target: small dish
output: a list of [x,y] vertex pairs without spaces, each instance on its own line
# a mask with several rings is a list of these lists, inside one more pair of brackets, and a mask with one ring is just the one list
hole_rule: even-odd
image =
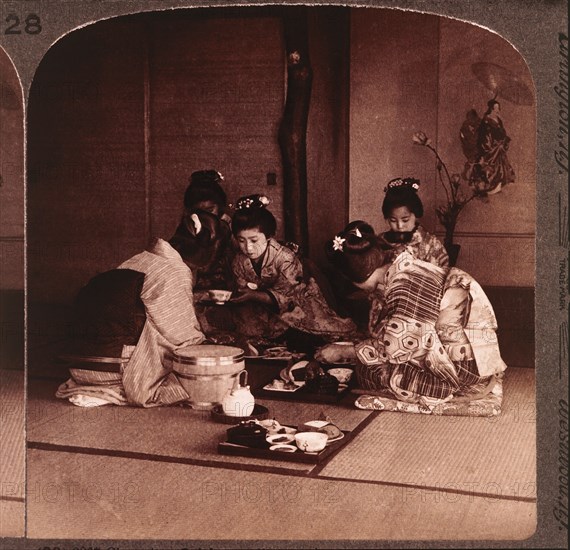
[[291,453],[297,451],[297,447],[293,445],[287,444],[276,444],[269,447],[270,451],[285,452]]
[[293,436],[297,431],[297,429],[293,427],[285,425],[281,425],[277,420],[273,419],[267,419],[257,422],[268,430],[268,435],[275,435],[279,434],[284,435],[284,434]]
[[328,446],[330,443],[338,441],[344,438],[345,436],[345,434],[341,432],[341,434],[336,437],[333,438],[329,438],[326,444]]
[[295,438],[294,439],[294,434],[280,433],[269,435],[266,437],[266,441],[272,445],[277,445],[275,444],[284,445],[289,444],[293,442]]
[[302,424],[299,428],[307,432],[316,432],[320,430],[330,423],[330,422],[323,420],[312,420],[314,421],[309,421]]
[[305,381],[295,381],[297,382],[287,384],[287,383],[280,379],[275,379],[270,383],[263,386],[263,390],[282,392],[294,392],[298,390],[305,385]]
[[353,363],[353,359],[345,358],[347,359],[343,359],[332,362],[325,362],[322,364],[333,367],[337,366],[340,367],[352,364]]

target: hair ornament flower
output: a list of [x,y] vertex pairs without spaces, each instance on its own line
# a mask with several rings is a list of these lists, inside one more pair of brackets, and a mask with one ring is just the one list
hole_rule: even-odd
[[236,209],[239,210],[253,208],[264,208],[270,203],[270,199],[264,195],[249,195],[251,196],[244,197],[238,200],[236,204]]
[[347,240],[339,235],[336,235],[333,239],[332,246],[333,244],[333,250],[338,251],[343,251],[344,247],[343,244]]
[[384,192],[397,188],[404,187],[412,187],[415,191],[419,190],[419,180],[412,178],[395,178],[388,183],[388,185],[384,188]]
[[202,228],[202,224],[197,214],[193,213],[190,217],[194,225],[195,235],[199,234]]

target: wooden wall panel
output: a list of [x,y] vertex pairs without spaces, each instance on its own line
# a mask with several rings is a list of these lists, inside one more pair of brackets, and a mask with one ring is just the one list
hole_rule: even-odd
[[[276,17],[234,19],[214,18],[197,19],[183,16],[177,20],[153,21],[150,56],[150,73],[151,212],[153,233],[168,235],[176,228],[182,208],[182,199],[190,174],[196,170],[212,168],[219,170],[225,176],[224,187],[231,203],[244,194],[259,192],[266,193],[271,199],[270,209],[276,216],[281,235],[283,186],[280,154],[276,137],[284,100],[284,56],[281,20]],[[267,173],[276,173],[277,185],[267,186]]]
[[438,44],[438,17],[393,10],[368,9],[352,9],[351,16],[350,145],[350,219],[363,219],[372,224],[378,232],[387,229],[381,211],[384,187],[391,178],[413,176],[423,181],[420,193],[425,209],[423,224],[431,231],[435,225],[433,206],[433,190],[428,182],[434,179],[434,162],[423,162],[412,142],[412,134],[420,129],[434,136],[437,122],[438,83],[437,66]]
[[96,273],[110,269],[146,245],[145,222],[143,115],[143,38],[141,26],[118,20],[98,24],[71,34],[55,45],[45,57],[36,74],[30,95],[28,167],[28,275],[31,300],[68,303],[83,284]]

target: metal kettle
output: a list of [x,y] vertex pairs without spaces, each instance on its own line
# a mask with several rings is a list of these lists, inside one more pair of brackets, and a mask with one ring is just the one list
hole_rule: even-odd
[[[229,416],[240,417],[247,417],[252,415],[255,404],[255,399],[250,390],[250,386],[247,385],[247,371],[244,369],[239,372],[234,380],[233,387],[227,391],[222,401],[222,408],[225,414]],[[241,386],[241,377],[244,373],[244,384]]]

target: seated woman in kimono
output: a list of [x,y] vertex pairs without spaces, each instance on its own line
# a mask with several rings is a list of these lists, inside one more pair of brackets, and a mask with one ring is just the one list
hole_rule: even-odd
[[[202,211],[185,213],[175,233],[169,241],[158,239],[146,250],[124,262],[115,269],[96,276],[79,293],[75,309],[76,328],[72,355],[88,358],[86,362],[72,361],[70,368],[71,378],[59,387],[56,396],[81,405],[91,406],[109,403],[152,407],[182,402],[190,398],[171,369],[168,354],[178,348],[202,343],[205,338],[195,314],[193,299],[193,270],[210,262],[216,247],[220,222],[216,216]],[[115,358],[115,361],[97,362],[98,356]]]
[[194,292],[195,311],[203,331],[205,335],[213,341],[220,343],[236,343],[232,333],[236,330],[229,310],[211,304],[209,290],[232,290],[234,285],[231,263],[236,251],[232,240],[231,225],[231,218],[228,213],[227,196],[221,184],[224,179],[220,172],[213,170],[200,170],[192,173],[189,184],[184,194],[184,207],[187,212],[202,210],[217,216],[220,221],[216,248],[210,262],[206,265],[200,267],[195,271]]
[[323,362],[355,361],[357,381],[362,388],[369,390],[385,390],[397,400],[431,406],[459,395],[480,396],[490,391],[494,377],[507,369],[499,351],[496,334],[497,325],[492,307],[480,286],[470,275],[456,268],[443,268],[416,258],[407,250],[397,254],[375,235],[372,226],[362,221],[351,223],[328,243],[327,250],[329,257],[338,270],[358,287],[369,293],[372,301],[369,320],[369,338],[350,346],[328,345],[317,351],[315,358]]
[[232,222],[232,231],[239,248],[232,265],[237,291],[230,300],[237,330],[246,336],[255,338],[285,340],[291,348],[306,352],[312,352],[314,347],[335,339],[345,338],[354,333],[356,327],[351,319],[339,317],[327,303],[315,279],[305,273],[295,245],[280,244],[274,237],[276,230],[276,219],[266,207],[269,203],[269,198],[259,195],[250,195],[238,200]]

